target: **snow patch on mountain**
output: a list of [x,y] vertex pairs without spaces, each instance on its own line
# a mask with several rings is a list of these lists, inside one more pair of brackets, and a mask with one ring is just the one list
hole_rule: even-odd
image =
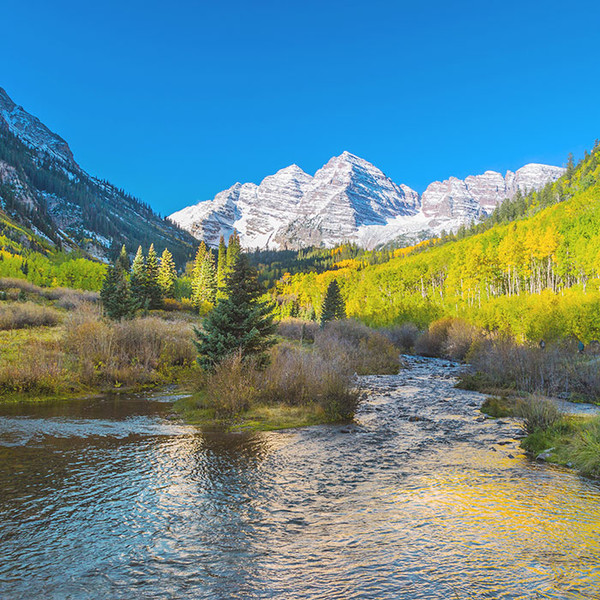
[[168,218],[211,246],[216,246],[221,235],[227,237],[236,230],[240,235],[242,245],[247,248],[293,249],[310,246],[332,246],[344,242],[355,242],[367,249],[394,241],[415,242],[445,231],[450,232],[490,214],[498,204],[517,193],[540,189],[547,183],[555,180],[564,172],[563,168],[532,163],[505,175],[491,171],[461,179],[455,177],[431,183],[422,196],[404,184],[397,185],[379,169],[367,161],[346,151],[339,156],[333,157],[312,177],[294,164],[264,179],[259,185],[238,183],[209,200],[176,212]]

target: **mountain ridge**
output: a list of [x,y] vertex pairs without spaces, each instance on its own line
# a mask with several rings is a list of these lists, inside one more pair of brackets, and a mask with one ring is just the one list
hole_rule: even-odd
[[57,250],[81,250],[89,256],[105,261],[124,243],[133,252],[139,244],[147,247],[153,242],[159,251],[168,246],[180,266],[191,257],[196,241],[190,234],[156,213],[147,205],[106,181],[91,176],[78,165],[67,142],[11,99],[4,89],[0,88],[0,208],[9,218],[29,228]]
[[[333,246],[340,243],[353,242],[368,248],[396,241],[414,242],[444,231],[455,231],[460,227],[491,213],[502,200],[513,198],[518,191],[525,192],[543,187],[546,183],[556,180],[565,170],[561,167],[532,163],[504,174],[489,170],[479,175],[471,175],[462,180],[455,177],[431,183],[421,195],[405,184],[397,184],[371,163],[345,150],[341,155],[333,157],[311,177],[295,164],[266,177],[259,184],[238,182],[212,199],[182,209],[169,216],[171,220],[211,246],[217,246],[220,235],[227,236],[236,231],[240,234],[242,245],[248,248],[295,249],[310,246]],[[265,187],[279,188],[279,196],[263,203]],[[293,190],[286,184],[285,178],[289,172],[294,172]]]

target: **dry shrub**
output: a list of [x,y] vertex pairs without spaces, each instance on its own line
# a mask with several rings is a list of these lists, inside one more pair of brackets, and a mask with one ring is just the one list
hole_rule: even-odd
[[475,341],[481,338],[481,330],[475,326],[461,319],[454,319],[447,330],[446,339],[443,345],[443,355],[455,360],[463,361],[468,354],[471,347]]
[[67,323],[65,337],[65,348],[73,356],[84,381],[90,383],[100,381],[132,384],[153,381],[174,367],[189,365],[195,361],[196,353],[193,345],[191,327],[186,323],[167,322],[153,317],[149,317],[116,323],[109,323],[101,320],[92,314],[75,313]]
[[481,330],[463,320],[450,317],[446,317],[431,323],[427,331],[418,338],[414,346],[415,352],[420,355],[430,357],[442,357],[457,360],[464,360],[474,342],[481,338]]
[[395,374],[399,371],[401,364],[398,350],[386,336],[354,320],[345,320],[343,321],[333,321],[329,323],[315,335],[315,351],[322,355],[325,359],[360,375],[377,374]]
[[42,293],[42,288],[24,279],[7,277],[3,277],[5,278],[0,278],[0,289],[5,290],[17,290],[22,291],[27,293],[38,294]]
[[415,352],[420,355],[430,357],[440,357],[444,355],[444,348],[448,338],[448,332],[453,322],[452,318],[447,317],[431,323],[427,331],[422,334],[417,340],[415,344]]
[[417,326],[412,323],[405,323],[399,326],[392,327],[381,330],[382,333],[403,353],[410,353],[414,348],[415,344],[420,332]]
[[60,322],[61,316],[59,312],[49,307],[43,306],[29,302],[24,303],[6,304],[0,305],[0,330],[19,329],[27,327],[50,326],[56,325]]
[[344,420],[352,418],[360,400],[360,392],[355,386],[352,375],[347,367],[327,359],[318,353],[298,346],[287,344],[281,344],[271,349],[271,360],[269,366],[264,370],[257,369],[257,364],[251,359],[244,360],[238,353],[229,357],[219,364],[213,373],[207,377],[204,399],[205,407],[213,409],[219,418],[234,417],[257,403],[272,404],[284,404],[295,406],[319,405],[329,420]]
[[61,390],[67,380],[68,375],[65,370],[64,354],[57,342],[44,342],[36,340],[28,344],[26,357],[20,356],[14,361],[4,361],[0,367],[0,393],[56,393]]
[[204,400],[207,407],[214,409],[216,416],[223,418],[233,417],[248,409],[261,396],[258,387],[260,374],[255,368],[251,361],[245,360],[239,352],[222,361],[207,378]]
[[40,290],[41,295],[50,300],[55,301],[56,305],[67,310],[73,310],[78,308],[84,304],[93,304],[99,302],[100,297],[98,292],[79,290],[68,288],[52,288],[48,289]]
[[504,337],[475,340],[467,357],[474,375],[467,375],[466,379],[477,380],[476,389],[509,389],[552,396],[572,397],[595,401],[600,399],[600,365],[596,357],[578,354],[576,345],[568,341],[558,344],[547,345],[544,349],[537,346],[516,344],[512,339]]
[[544,431],[557,424],[563,417],[563,415],[554,402],[546,398],[538,396],[533,396],[517,404],[516,414],[523,418],[523,427],[529,435],[539,430]]
[[314,342],[315,336],[319,329],[319,325],[313,321],[307,321],[295,318],[289,318],[282,321],[278,324],[277,332],[280,336],[290,340],[313,343]]

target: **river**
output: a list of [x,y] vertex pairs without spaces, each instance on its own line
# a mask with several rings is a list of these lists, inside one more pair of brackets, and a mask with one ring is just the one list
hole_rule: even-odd
[[171,400],[157,395],[0,406],[0,598],[5,599],[280,599],[449,599],[600,598],[600,486],[569,471],[529,460],[518,447],[519,428],[513,420],[485,420],[478,410],[483,396],[453,388],[457,366],[441,360],[409,358],[410,368],[397,375],[360,378],[367,397],[353,425],[321,426],[285,432],[206,435],[172,418]]

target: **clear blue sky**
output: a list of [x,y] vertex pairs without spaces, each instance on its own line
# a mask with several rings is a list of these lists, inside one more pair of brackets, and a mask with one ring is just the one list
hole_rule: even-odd
[[373,162],[394,180],[422,191],[429,182],[453,175],[462,177],[489,169],[504,171],[532,161],[562,164],[570,150],[578,157],[600,137],[600,2],[510,1],[471,2],[317,1],[130,1],[2,1],[2,19],[0,85],[18,102],[68,141],[78,161],[90,173],[109,180],[146,201],[163,215],[212,195],[238,181],[255,181],[293,162],[312,173],[333,155],[348,150]]

